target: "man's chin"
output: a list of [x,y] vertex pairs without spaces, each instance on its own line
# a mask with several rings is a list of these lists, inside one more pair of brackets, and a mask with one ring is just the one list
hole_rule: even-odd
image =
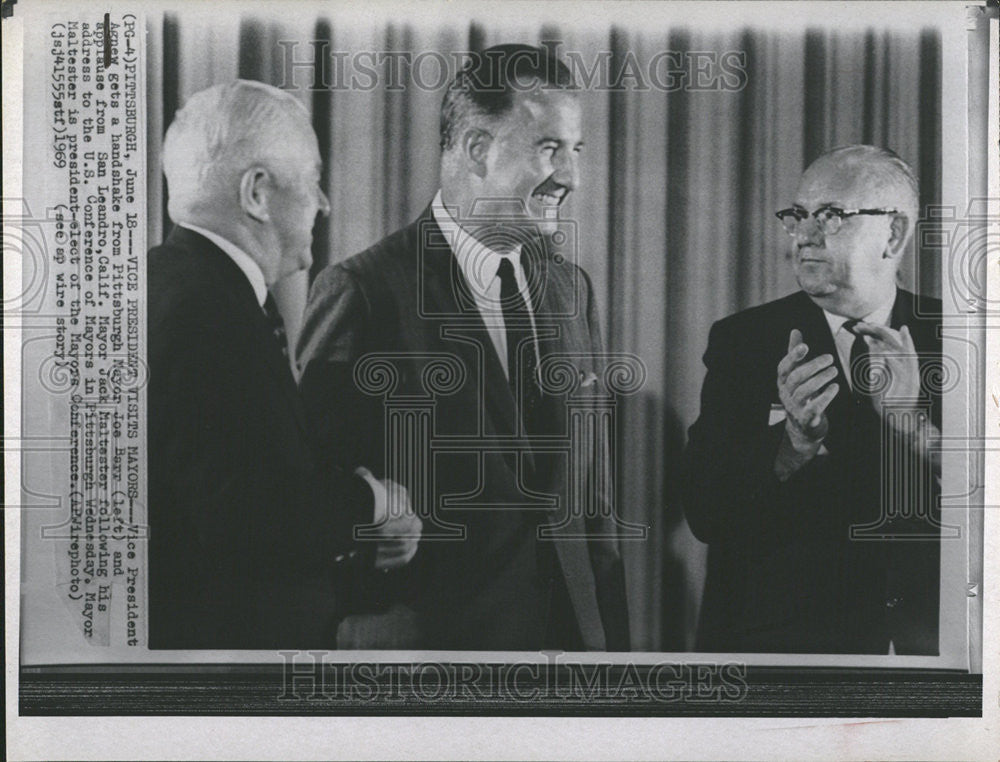
[[537,222],[536,229],[542,234],[546,236],[550,236],[558,230],[559,224],[557,220],[544,219]]
[[836,287],[825,278],[815,277],[810,274],[800,272],[796,274],[799,287],[809,295],[815,297],[822,297],[831,295],[836,291]]
[[553,233],[557,229],[558,225],[556,221],[542,219],[535,217],[526,217],[519,220],[510,227],[517,229],[515,237],[518,241],[527,239],[538,240]]
[[551,219],[556,218],[560,215],[562,204],[557,204],[545,203],[533,198],[528,207],[533,217],[539,219]]

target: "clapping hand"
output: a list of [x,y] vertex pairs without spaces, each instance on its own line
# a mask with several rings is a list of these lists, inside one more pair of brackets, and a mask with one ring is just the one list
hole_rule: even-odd
[[[904,326],[898,331],[883,325],[860,322],[854,326],[854,332],[868,337],[869,353],[873,370],[873,386],[877,387],[871,396],[877,410],[884,414],[886,401],[908,405],[915,405],[919,397],[920,387],[920,375],[917,354],[908,328]],[[897,420],[891,416],[889,420]]]
[[786,432],[793,447],[798,453],[811,457],[815,455],[829,430],[829,423],[825,410],[839,391],[839,384],[830,382],[838,375],[831,354],[824,354],[806,362],[808,347],[803,343],[801,332],[794,328],[790,333],[787,353],[777,365],[777,383],[780,400],[786,412]]

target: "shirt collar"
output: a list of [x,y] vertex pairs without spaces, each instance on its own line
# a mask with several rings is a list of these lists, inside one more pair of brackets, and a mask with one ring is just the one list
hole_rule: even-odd
[[261,268],[250,256],[237,246],[228,240],[214,232],[187,222],[178,223],[178,225],[203,236],[223,251],[240,269],[249,281],[259,305],[263,308],[267,297],[267,288],[265,279]]
[[432,215],[448,242],[458,262],[466,281],[475,293],[485,294],[496,278],[501,259],[507,257],[511,259],[516,274],[520,275],[520,245],[505,254],[498,253],[485,245],[463,228],[443,203],[441,190],[439,189],[431,204]]
[[[861,318],[861,321],[877,325],[888,325],[890,317],[896,298],[896,289],[894,288],[890,299],[885,303],[867,315]],[[843,324],[851,318],[831,313],[824,309],[823,312],[831,331],[832,335],[836,337]]]

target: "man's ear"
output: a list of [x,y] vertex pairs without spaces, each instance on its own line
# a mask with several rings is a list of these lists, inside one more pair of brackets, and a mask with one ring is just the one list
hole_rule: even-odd
[[900,257],[905,251],[905,246],[912,232],[909,215],[904,212],[900,212],[892,215],[890,226],[890,237],[887,243],[883,257],[889,259],[894,259]]
[[239,191],[241,207],[246,214],[256,221],[261,223],[269,221],[268,199],[267,188],[270,178],[268,171],[261,166],[252,166],[242,174]]
[[470,128],[464,133],[461,144],[464,155],[468,161],[473,172],[482,179],[487,175],[487,158],[490,147],[493,141],[493,136],[488,132],[479,128]]

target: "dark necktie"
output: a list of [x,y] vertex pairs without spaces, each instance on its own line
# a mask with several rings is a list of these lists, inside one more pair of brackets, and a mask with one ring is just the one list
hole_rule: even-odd
[[270,331],[287,361],[289,354],[287,336],[282,316],[271,294],[268,293],[263,307]]
[[540,427],[541,393],[536,377],[538,360],[536,342],[527,305],[518,288],[512,263],[508,257],[502,257],[498,269],[501,285],[500,296],[506,336],[508,379],[523,423],[528,434],[537,433]]
[[859,403],[864,403],[870,406],[872,401],[871,389],[877,380],[872,378],[872,371],[869,347],[863,335],[856,331],[856,325],[862,321],[852,319],[845,322],[843,327],[855,337],[852,345],[847,372],[849,374],[853,394]]
[[851,420],[847,457],[850,463],[850,478],[844,489],[848,497],[851,532],[860,532],[859,536],[848,543],[844,567],[849,589],[871,591],[859,605],[858,614],[851,625],[855,630],[851,639],[874,651],[887,652],[895,630],[909,636],[909,626],[893,620],[893,610],[902,601],[900,580],[909,576],[905,553],[911,549],[911,542],[880,542],[876,540],[903,530],[897,520],[903,510],[908,515],[919,502],[922,491],[919,480],[923,467],[907,448],[900,449],[894,438],[885,436],[879,413],[875,409],[872,390],[881,387],[884,379],[872,376],[871,353],[863,335],[855,331],[859,320],[848,320],[843,327],[854,335],[849,361],[854,411]]
[[873,399],[872,389],[878,387],[880,379],[872,377],[871,355],[865,337],[856,331],[857,320],[848,320],[843,327],[854,335],[848,368],[844,371],[850,375],[852,412],[844,423],[848,425],[845,456],[854,463],[850,488],[857,492],[853,499],[855,523],[864,524],[875,520],[881,501],[880,495],[882,489],[880,464],[883,458],[881,423]]
[[[505,256],[497,269],[501,282],[501,305],[506,335],[508,378],[525,432],[529,435],[544,435],[551,426],[537,379],[538,356],[537,343],[527,305],[518,288],[512,262]],[[556,588],[564,593],[556,593],[550,616],[557,620],[548,622],[546,639],[559,648],[570,648],[575,641],[565,638],[562,631],[572,619],[572,607],[563,588]],[[526,484],[534,489],[542,491],[547,489],[547,481],[553,470],[556,456],[535,450],[534,455],[534,466],[525,473]],[[561,572],[552,542],[536,542],[537,572],[543,580],[556,579]],[[544,512],[533,511],[529,513],[531,522],[544,522],[548,519]],[[569,617],[559,616],[556,611],[570,611]],[[560,601],[565,601],[567,606],[560,606]],[[525,259],[523,252],[521,260],[523,266]]]

